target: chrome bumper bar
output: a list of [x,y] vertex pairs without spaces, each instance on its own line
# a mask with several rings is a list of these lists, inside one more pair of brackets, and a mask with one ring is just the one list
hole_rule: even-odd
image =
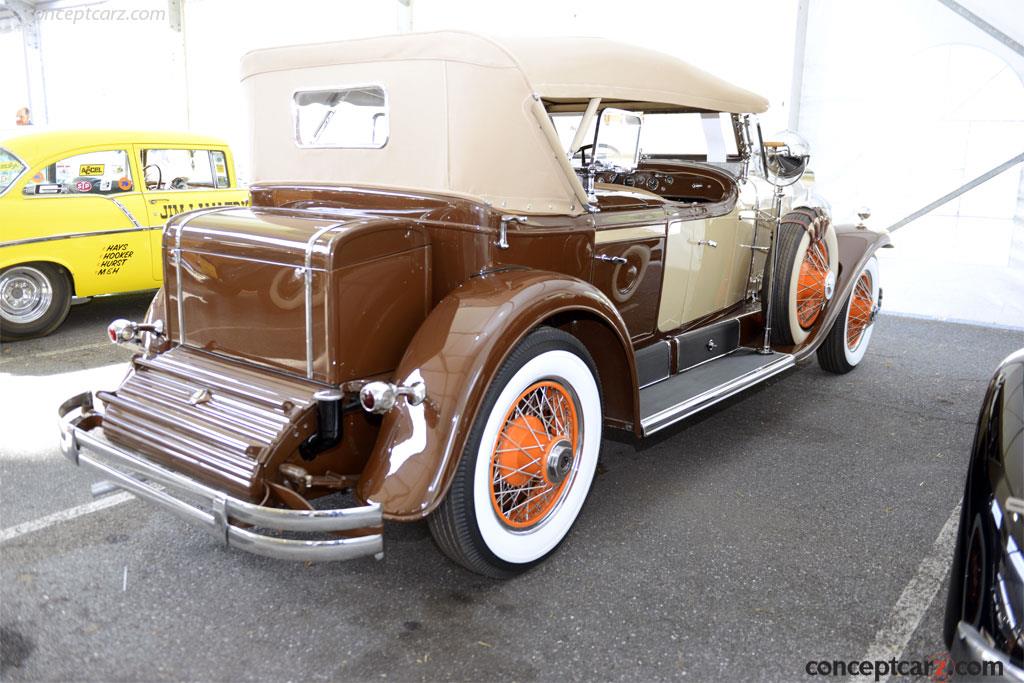
[[963,621],[959,621],[950,651],[951,655],[955,662],[1002,663],[1002,676],[990,676],[980,677],[976,680],[993,681],[1002,681],[1016,683],[1024,682],[1024,670],[1016,666],[1005,653],[998,650],[988,643],[978,630]]
[[[324,540],[309,540],[282,538],[244,529],[232,524],[233,521],[268,530],[302,532],[331,532],[371,528],[381,529],[383,520],[379,504],[328,510],[288,510],[257,505],[232,497],[185,476],[155,464],[143,457],[122,449],[93,433],[94,429],[102,426],[103,416],[94,410],[91,391],[71,397],[58,408],[61,450],[75,465],[87,467],[99,473],[115,486],[161,506],[186,520],[206,527],[226,545],[256,554],[279,559],[323,561],[344,560],[367,556],[383,557],[382,533]],[[87,454],[85,449],[103,458]]]

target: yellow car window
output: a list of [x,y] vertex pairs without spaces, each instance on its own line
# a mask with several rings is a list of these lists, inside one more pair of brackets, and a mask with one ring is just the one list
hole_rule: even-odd
[[24,164],[13,155],[3,149],[0,149],[0,193],[6,191],[22,172],[25,168]]
[[221,188],[229,188],[230,184],[225,153],[219,150],[217,151],[211,151],[210,153],[214,168],[216,187]]
[[[181,149],[144,149],[141,154],[147,190],[180,190],[213,189],[221,186],[215,179],[215,163],[209,150]],[[223,154],[218,152],[221,156],[221,161],[223,166]],[[223,174],[226,179],[226,166]]]
[[24,194],[93,194],[108,195],[129,192],[135,188],[129,165],[127,152],[123,150],[108,150],[86,153],[68,157],[37,171],[25,186]]

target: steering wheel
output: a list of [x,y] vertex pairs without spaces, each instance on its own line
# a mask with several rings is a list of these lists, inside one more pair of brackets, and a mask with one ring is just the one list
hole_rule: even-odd
[[177,190],[184,190],[188,189],[188,179],[185,177],[175,177],[170,183],[170,188]]
[[[143,174],[147,190],[160,189],[162,184],[162,170],[158,164],[147,164],[143,169]],[[157,170],[158,176],[156,183],[152,184],[146,177],[146,174],[149,168],[153,168]]]

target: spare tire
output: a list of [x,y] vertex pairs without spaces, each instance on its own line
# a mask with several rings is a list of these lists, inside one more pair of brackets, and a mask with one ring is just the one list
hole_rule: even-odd
[[[778,251],[771,300],[764,303],[771,306],[771,341],[772,345],[791,346],[803,343],[822,318],[822,312],[833,296],[838,269],[838,245],[834,230],[827,214],[820,208],[800,207],[783,216],[775,246]],[[771,263],[770,257],[765,265],[766,275]]]

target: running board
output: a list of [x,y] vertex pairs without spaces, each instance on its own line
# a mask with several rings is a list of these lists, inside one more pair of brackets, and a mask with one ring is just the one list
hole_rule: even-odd
[[761,382],[795,365],[794,355],[778,352],[768,355],[762,355],[749,348],[740,348],[730,354],[701,364],[665,380],[644,388],[640,392],[641,424],[643,435],[647,436],[703,410],[745,389]]

